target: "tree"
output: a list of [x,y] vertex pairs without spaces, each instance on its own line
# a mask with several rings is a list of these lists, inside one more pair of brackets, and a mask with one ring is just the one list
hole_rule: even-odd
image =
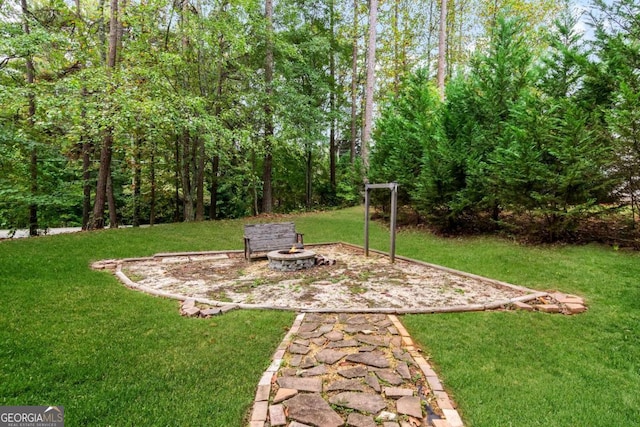
[[611,2],[595,1],[596,10],[592,16],[596,36],[595,45],[598,60],[591,65],[591,78],[587,85],[590,92],[589,97],[596,100],[601,106],[608,139],[613,146],[616,157],[612,172],[622,181],[616,195],[631,206],[631,226],[636,227],[636,217],[640,209],[640,123],[640,76],[638,72],[640,68],[640,48],[638,42],[640,38],[640,4],[631,0],[616,0]]
[[365,104],[364,123],[362,135],[362,140],[361,155],[365,172],[369,167],[369,146],[372,128],[373,106],[373,100],[375,87],[376,47],[377,17],[377,13],[378,5],[377,0],[370,0],[369,5],[369,22],[368,33],[366,71],[365,98]]
[[441,99],[444,99],[445,89],[445,74],[447,43],[447,4],[448,0],[441,0],[440,9],[440,18],[438,50],[437,84]]
[[376,122],[376,130],[374,136],[375,144],[372,150],[369,178],[370,182],[395,182],[399,183],[398,194],[398,201],[401,205],[415,203],[417,184],[416,177],[420,175],[422,167],[421,163],[426,149],[431,151],[441,133],[440,108],[437,91],[431,83],[426,70],[418,70],[403,84],[397,97],[393,98],[383,109],[380,117]]
[[[32,57],[28,54],[25,59],[26,73],[26,83],[29,88],[27,96],[28,100],[28,122],[32,128],[34,124],[34,119],[36,112],[36,105],[35,96],[32,91],[31,87],[34,83],[35,75],[35,71]],[[32,198],[37,197],[38,187],[38,155],[36,145],[32,145],[30,157],[30,190]],[[36,203],[32,202],[29,206],[29,236],[35,236],[38,234],[38,208]],[[27,0],[21,0],[21,5],[24,33],[27,37],[30,35],[29,18],[29,13]]]
[[[96,187],[96,195],[94,203],[93,216],[88,229],[100,229],[104,228],[104,211],[107,194],[107,187],[111,174],[111,166],[113,141],[113,126],[108,124],[104,132],[100,156],[100,165]],[[118,46],[118,0],[111,0],[110,7],[109,38],[108,53],[106,67],[110,85],[113,85],[113,73],[116,67],[116,63]],[[107,111],[113,101],[113,99],[107,100]],[[111,92],[114,87],[110,87]],[[112,114],[107,112],[108,115]]]
[[262,212],[267,213],[272,213],[272,164],[273,160],[272,147],[274,134],[272,98],[273,92],[273,52],[273,0],[265,0],[266,40],[266,44],[264,70],[265,90],[264,113],[265,120],[264,129],[264,152],[263,171]]

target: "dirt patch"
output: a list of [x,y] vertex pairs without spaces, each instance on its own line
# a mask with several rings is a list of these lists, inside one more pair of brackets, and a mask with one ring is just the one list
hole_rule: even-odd
[[378,308],[401,309],[423,309],[427,307],[443,307],[477,305],[486,305],[523,296],[533,292],[528,289],[498,285],[493,281],[453,273],[419,263],[398,259],[392,264],[388,257],[375,253],[366,258],[360,248],[342,244],[316,246],[312,249],[319,255],[336,260],[335,265],[326,265],[295,272],[280,272],[269,269],[267,260],[248,262],[238,253],[186,256],[179,255],[127,262],[121,270],[136,284],[154,289],[195,298],[202,298],[225,302],[290,308],[298,310],[313,309],[369,309]]

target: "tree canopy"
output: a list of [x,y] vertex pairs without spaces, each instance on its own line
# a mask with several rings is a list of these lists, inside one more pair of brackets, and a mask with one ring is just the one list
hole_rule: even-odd
[[[227,218],[359,203],[363,179],[400,182],[401,201],[423,217],[452,228],[470,217],[486,215],[498,222],[503,210],[540,214],[559,235],[604,201],[628,200],[634,211],[638,208],[638,7],[632,0],[594,1],[590,19],[595,29],[593,41],[574,31],[578,24],[569,4],[546,1],[449,1],[446,16],[446,101],[439,100],[435,86],[441,1],[384,0],[373,11],[363,2],[280,0],[87,1],[11,0],[0,2],[0,227],[42,228],[59,225],[104,226]],[[372,33],[376,44],[375,64],[365,63]],[[375,87],[365,88],[366,67],[375,67]],[[373,127],[370,157],[361,141]],[[375,15],[377,31],[369,32],[370,17]],[[365,108],[366,93],[373,94],[373,106]]]

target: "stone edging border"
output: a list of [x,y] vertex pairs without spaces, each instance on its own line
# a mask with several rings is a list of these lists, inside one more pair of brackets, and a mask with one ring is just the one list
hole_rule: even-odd
[[[415,263],[452,274],[489,283],[495,286],[502,287],[529,293],[519,297],[497,301],[489,304],[474,304],[458,306],[432,307],[425,307],[417,309],[375,308],[339,309],[335,308],[325,309],[309,309],[285,306],[276,306],[260,304],[232,303],[219,301],[203,298],[193,298],[182,295],[159,290],[135,283],[122,270],[122,266],[128,262],[148,261],[166,257],[211,255],[237,253],[243,253],[243,250],[228,250],[226,251],[212,251],[169,253],[158,253],[151,257],[129,258],[118,260],[106,260],[93,263],[91,268],[98,269],[108,269],[115,270],[116,277],[126,286],[152,295],[182,301],[193,300],[198,303],[214,307],[224,307],[224,312],[235,308],[269,310],[285,310],[306,313],[370,313],[393,314],[427,314],[482,311],[498,309],[513,304],[519,307],[518,303],[524,303],[552,296],[552,294],[527,288],[434,264],[396,255],[396,259]],[[343,242],[328,242],[305,245],[309,247],[335,245],[339,244],[359,250],[364,250],[363,247]],[[370,251],[387,257],[390,254],[370,248]]]
[[[414,360],[422,372],[429,386],[436,397],[436,401],[444,416],[444,420],[432,420],[433,427],[465,427],[454,403],[449,397],[436,373],[414,345],[414,343],[406,329],[395,315],[387,315],[402,338],[402,343]],[[301,313],[296,318],[292,326],[285,336],[272,357],[272,362],[263,374],[258,384],[250,417],[249,427],[264,427],[267,420],[269,407],[269,399],[273,378],[281,367],[286,351],[293,339],[297,335],[306,313]]]

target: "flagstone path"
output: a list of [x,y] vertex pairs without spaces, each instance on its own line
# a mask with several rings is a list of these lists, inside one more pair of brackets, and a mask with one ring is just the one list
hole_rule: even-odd
[[304,313],[299,315],[273,356],[271,364],[260,379],[249,421],[249,427],[287,426],[292,427],[316,426],[323,427],[355,426],[360,427],[412,427],[421,426],[444,427],[462,427],[463,423],[453,403],[449,398],[437,376],[396,316],[377,313],[366,314],[346,313]]

